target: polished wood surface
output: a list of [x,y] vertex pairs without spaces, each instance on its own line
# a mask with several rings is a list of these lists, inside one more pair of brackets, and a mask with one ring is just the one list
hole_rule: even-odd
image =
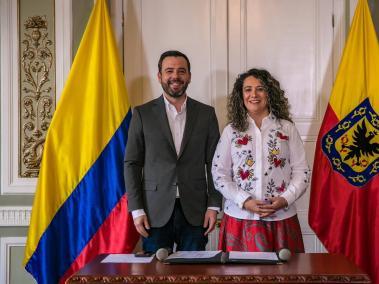
[[271,265],[211,264],[174,264],[164,264],[154,259],[150,264],[142,264],[100,263],[105,255],[99,256],[69,279],[68,283],[173,283],[234,283],[238,282],[245,283],[271,283],[275,282],[286,283],[371,283],[369,277],[342,255],[328,254],[298,254],[293,256],[289,262],[284,264]]

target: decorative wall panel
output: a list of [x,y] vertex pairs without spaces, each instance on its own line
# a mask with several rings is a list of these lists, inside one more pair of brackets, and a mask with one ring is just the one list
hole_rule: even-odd
[[1,131],[1,195],[10,194],[30,194],[35,191],[36,179],[40,165],[45,136],[55,108],[55,103],[63,87],[63,83],[71,66],[71,30],[70,1],[62,0],[42,0],[34,1],[22,0],[18,1],[0,0],[1,38]]
[[11,206],[13,207],[7,206],[4,206],[0,207],[0,227],[18,227],[22,226],[25,227],[29,226],[32,208],[31,207]]
[[[133,106],[141,104],[161,95],[162,91],[157,78],[157,65],[160,54],[167,50],[177,49],[185,53],[189,57],[191,64],[192,79],[188,89],[189,96],[208,104],[215,106],[219,104],[223,107],[227,91],[227,1],[223,0],[195,0],[187,1],[165,0],[154,1],[144,0],[126,0],[124,6],[125,33],[124,44],[124,63],[129,97]],[[219,118],[223,117],[221,112]]]
[[52,40],[54,33],[49,33],[48,26],[55,23],[48,23],[46,16],[33,16],[27,18],[24,23],[20,39],[22,46],[20,49],[21,66],[20,67],[20,98],[21,106],[19,115],[20,119],[20,162],[20,177],[38,177],[47,130],[50,124],[55,107],[55,77],[53,65],[55,62],[54,42]]
[[[11,259],[12,255],[11,252],[12,248],[19,247],[24,247],[26,242],[26,238],[24,237],[0,237],[0,283],[7,284],[11,284],[12,282],[11,276],[12,272]],[[20,270],[20,265],[16,268]],[[32,281],[27,281],[28,283],[32,283]],[[13,283],[17,283],[15,282],[13,281]],[[24,283],[26,282],[21,282]]]

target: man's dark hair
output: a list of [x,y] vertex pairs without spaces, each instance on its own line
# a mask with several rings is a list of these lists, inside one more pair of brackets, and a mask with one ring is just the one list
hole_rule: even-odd
[[158,64],[158,69],[160,74],[162,70],[162,64],[163,60],[167,57],[182,57],[186,60],[188,68],[188,72],[190,73],[191,72],[190,67],[190,63],[188,57],[184,54],[179,51],[175,50],[170,50],[161,54]]

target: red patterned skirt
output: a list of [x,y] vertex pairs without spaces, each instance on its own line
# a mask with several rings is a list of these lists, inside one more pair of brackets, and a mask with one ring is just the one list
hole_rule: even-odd
[[276,221],[250,220],[238,219],[225,214],[224,213],[221,224],[218,249],[225,251],[255,251],[262,252],[277,251],[283,248],[287,248],[292,252],[299,253],[304,252],[304,246],[299,222],[296,215],[287,219]]

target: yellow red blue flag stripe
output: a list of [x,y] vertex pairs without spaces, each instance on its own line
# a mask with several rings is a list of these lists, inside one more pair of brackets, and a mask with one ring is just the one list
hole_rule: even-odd
[[[32,274],[39,283],[57,283],[93,237],[124,194],[125,190],[123,178],[123,160],[127,137],[127,131],[131,115],[125,84],[105,0],[97,0],[81,42],[60,100],[50,126],[45,143],[42,163],[38,180],[25,254],[26,269]],[[103,242],[103,250],[112,250],[112,243]],[[125,227],[127,224],[114,224]]]

